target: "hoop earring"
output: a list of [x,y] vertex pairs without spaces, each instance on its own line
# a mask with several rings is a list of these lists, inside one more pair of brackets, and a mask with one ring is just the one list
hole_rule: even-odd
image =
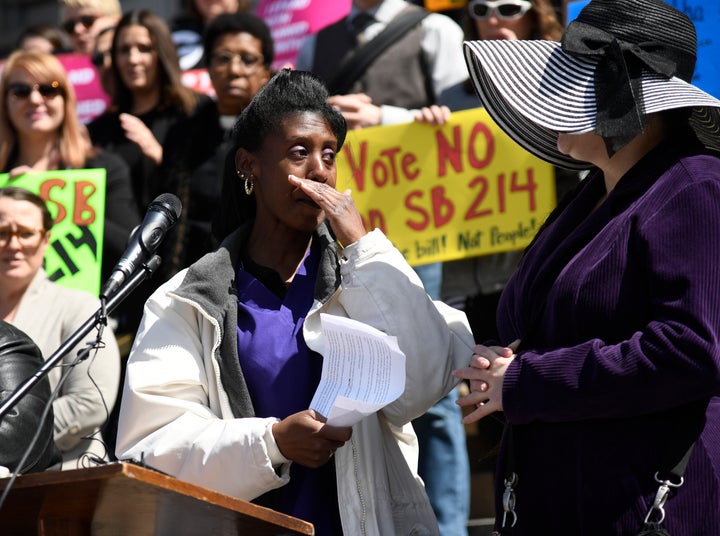
[[252,193],[254,188],[254,184],[252,180],[251,181],[252,173],[248,176],[244,177],[244,190],[246,194],[246,195],[250,196]]

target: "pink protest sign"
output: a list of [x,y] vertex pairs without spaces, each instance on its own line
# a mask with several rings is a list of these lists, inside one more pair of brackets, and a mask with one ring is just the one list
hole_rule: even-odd
[[69,81],[73,86],[77,96],[77,110],[79,118],[82,123],[87,123],[102,113],[109,103],[109,98],[104,92],[100,84],[97,71],[87,56],[75,54],[58,54],[58,58],[66,69]]
[[338,20],[350,12],[351,0],[259,0],[255,13],[267,23],[271,31],[275,45],[275,55],[274,68],[280,68],[289,64],[294,65],[296,60],[300,44],[305,37],[316,32],[325,26]]

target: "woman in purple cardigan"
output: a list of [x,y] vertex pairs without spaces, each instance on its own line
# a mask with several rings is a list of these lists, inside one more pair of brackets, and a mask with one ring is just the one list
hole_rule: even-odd
[[476,346],[471,367],[455,371],[456,376],[470,380],[471,392],[458,403],[475,408],[465,419],[468,423],[502,410],[506,424],[497,472],[496,530],[514,534],[635,535],[644,529],[664,529],[673,535],[720,535],[720,333],[720,101],[690,84],[695,65],[696,37],[692,21],[662,0],[592,0],[567,28],[561,44],[544,41],[479,41],[465,43],[466,58],[475,89],[494,120],[525,149],[554,164],[575,169],[592,169],[571,200],[555,210],[536,237],[502,295],[497,315],[501,345]]

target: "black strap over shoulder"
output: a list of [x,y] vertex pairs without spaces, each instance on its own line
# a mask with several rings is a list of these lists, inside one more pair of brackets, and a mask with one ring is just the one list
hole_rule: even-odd
[[353,50],[345,56],[339,66],[338,70],[328,84],[329,94],[345,94],[349,92],[353,84],[358,80],[377,57],[391,44],[399,39],[424,19],[430,13],[423,9],[412,9],[401,13],[390,22],[385,29],[376,36]]

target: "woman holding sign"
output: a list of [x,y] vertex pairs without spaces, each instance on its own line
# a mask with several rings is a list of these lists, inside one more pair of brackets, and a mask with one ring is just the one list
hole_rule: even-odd
[[78,118],[76,110],[77,102],[74,90],[62,65],[56,57],[45,52],[19,51],[10,55],[4,67],[0,91],[0,173],[9,173],[11,179],[25,173],[58,170],[102,168],[106,171],[102,279],[106,279],[125,249],[131,231],[140,222],[130,184],[129,170],[123,161],[111,153],[92,147]]
[[[207,255],[163,285],[150,297],[128,364],[119,425],[117,457],[136,458],[177,477],[305,519],[315,524],[316,534],[438,534],[433,511],[416,475],[417,453],[415,435],[409,423],[454,387],[449,375],[454,363],[466,364],[473,342],[464,314],[430,300],[411,267],[378,229],[367,234],[350,194],[336,191],[336,158],[345,139],[346,125],[342,116],[328,105],[326,88],[311,73],[283,70],[270,80],[243,111],[235,128],[234,147],[227,156],[218,238],[224,239],[218,250]],[[320,378],[324,341],[319,319],[322,312],[362,321],[395,337],[407,358],[405,390],[399,399],[351,427],[327,426],[323,416],[308,408]]]

